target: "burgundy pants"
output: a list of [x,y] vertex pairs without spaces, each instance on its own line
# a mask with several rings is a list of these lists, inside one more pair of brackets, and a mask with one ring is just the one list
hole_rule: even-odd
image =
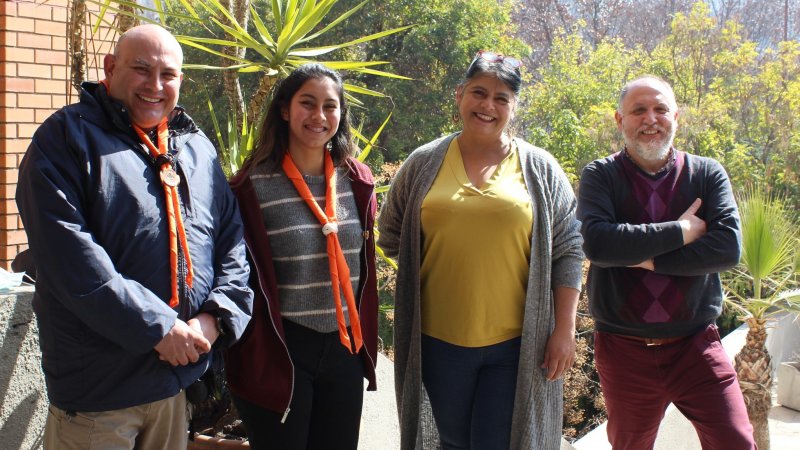
[[702,332],[677,342],[659,346],[652,346],[617,335],[603,332],[595,332],[595,359],[608,414],[607,436],[615,450],[644,450],[653,448],[659,425],[671,401],[696,428],[703,449],[748,450],[756,448],[753,438],[753,432],[734,370],[721,344],[716,326],[712,324]]

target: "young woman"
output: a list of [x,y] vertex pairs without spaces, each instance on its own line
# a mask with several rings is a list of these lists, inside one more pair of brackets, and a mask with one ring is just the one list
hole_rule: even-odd
[[342,82],[338,74],[317,63],[298,67],[278,87],[262,126],[257,147],[231,183],[242,213],[251,268],[251,286],[256,294],[253,317],[241,341],[226,353],[226,370],[229,386],[253,449],[357,449],[363,394],[363,378],[368,378],[370,391],[375,389],[375,365],[377,346],[377,304],[373,228],[376,205],[371,170],[355,159]]
[[379,245],[399,262],[395,304],[395,382],[400,415],[402,449],[429,448],[428,438],[420,433],[420,403],[426,389],[443,449],[559,449],[562,420],[562,385],[559,377],[573,364],[575,348],[575,317],[581,278],[581,243],[572,188],[552,155],[510,135],[509,126],[515,113],[521,82],[518,60],[491,52],[479,52],[456,90],[455,100],[463,130],[415,149],[397,173],[381,213]]

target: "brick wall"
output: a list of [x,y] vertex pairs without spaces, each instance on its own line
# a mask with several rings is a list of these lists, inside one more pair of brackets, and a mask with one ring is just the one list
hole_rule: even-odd
[[[16,254],[27,248],[27,241],[14,199],[19,164],[35,130],[52,113],[63,106],[76,101],[76,93],[69,83],[67,28],[70,0],[0,0],[0,266],[7,269]],[[108,42],[114,40],[114,32],[102,27],[99,35],[87,39],[88,61],[87,79],[97,80],[101,77],[100,68],[102,57],[110,48]],[[87,16],[87,24],[96,19],[96,6],[86,4],[91,10]],[[84,29],[84,36],[89,36],[91,29],[87,25]]]

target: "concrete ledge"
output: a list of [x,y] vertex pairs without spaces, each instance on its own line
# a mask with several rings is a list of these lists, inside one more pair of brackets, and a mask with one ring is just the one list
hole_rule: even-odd
[[0,294],[0,393],[2,400],[0,407],[0,440],[2,448],[28,450],[40,448],[48,404],[41,366],[41,359],[38,338],[38,330],[31,303],[34,291],[33,287],[22,287]]

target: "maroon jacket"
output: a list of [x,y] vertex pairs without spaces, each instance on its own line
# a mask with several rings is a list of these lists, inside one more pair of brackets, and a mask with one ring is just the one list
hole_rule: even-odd
[[[255,294],[252,318],[239,341],[225,353],[226,375],[229,389],[235,395],[255,404],[279,413],[287,413],[292,397],[294,378],[294,368],[286,346],[281,317],[276,278],[273,265],[271,249],[255,191],[247,170],[243,170],[230,180],[231,187],[238,202],[245,229],[244,237],[251,266],[250,285]],[[373,227],[377,205],[374,193],[374,179],[368,167],[353,158],[347,162],[354,197],[361,220],[366,242],[361,253],[362,262],[356,298],[359,312],[363,339],[363,346],[360,352],[368,382],[368,390],[376,390],[377,324],[378,301],[375,264],[375,245]]]

